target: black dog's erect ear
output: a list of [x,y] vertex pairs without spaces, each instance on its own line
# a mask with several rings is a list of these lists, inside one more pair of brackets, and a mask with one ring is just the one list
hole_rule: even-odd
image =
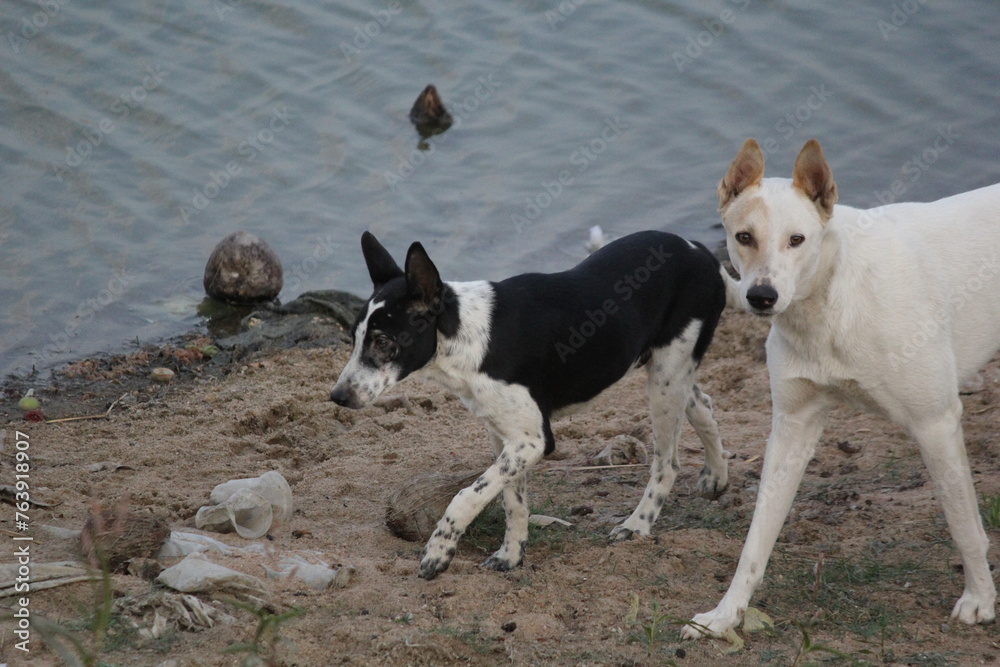
[[405,272],[408,292],[412,297],[417,299],[420,304],[428,309],[434,309],[439,308],[443,291],[443,285],[438,271],[419,242],[415,242],[409,248],[405,264]]
[[403,272],[387,251],[370,232],[366,231],[362,234],[361,243],[363,253],[373,285],[376,289],[393,279],[402,276]]

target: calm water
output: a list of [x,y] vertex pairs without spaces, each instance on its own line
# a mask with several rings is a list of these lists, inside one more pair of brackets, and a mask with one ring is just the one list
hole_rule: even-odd
[[[286,273],[285,301],[307,289],[340,288],[367,295],[369,288],[357,241],[370,228],[398,256],[414,240],[422,240],[448,279],[500,278],[524,270],[560,270],[583,258],[587,229],[598,223],[613,237],[644,228],[665,228],[706,242],[717,239],[714,187],[745,136],[756,136],[769,153],[769,173],[788,176],[796,152],[807,138],[819,137],[835,171],[843,203],[868,207],[896,187],[904,199],[927,200],[1000,181],[1000,4],[991,1],[699,2],[463,2],[383,0],[302,3],[229,0],[50,0],[40,3],[0,1],[0,373],[48,367],[65,359],[182,332],[197,323],[203,265],[217,240],[245,228],[267,240],[282,258]],[[435,82],[457,123],[421,151],[406,112],[425,84]]]

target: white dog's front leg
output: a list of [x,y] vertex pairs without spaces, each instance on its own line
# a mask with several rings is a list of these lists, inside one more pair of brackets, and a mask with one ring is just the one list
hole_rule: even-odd
[[682,637],[692,640],[706,634],[718,636],[737,626],[746,610],[753,592],[761,581],[771,553],[789,510],[808,463],[812,458],[823,427],[824,405],[817,400],[804,406],[794,414],[780,413],[776,405],[773,418],[772,431],[765,450],[763,468],[751,526],[734,576],[728,591],[715,609],[709,612],[696,615],[691,622],[682,629]]
[[988,540],[982,523],[960,424],[961,407],[956,396],[948,413],[934,419],[925,419],[911,429],[919,444],[922,457],[935,483],[937,493],[941,499],[952,538],[961,555],[966,582],[963,594],[954,607],[951,616],[967,624],[985,623],[995,619],[996,591],[987,560]]
[[484,564],[498,570],[515,568],[523,558],[523,544],[527,536],[527,508],[523,496],[526,471],[543,456],[544,440],[540,434],[532,439],[524,436],[518,440],[507,442],[497,460],[470,486],[462,490],[454,497],[425,547],[419,569],[419,576],[428,580],[447,569],[456,551],[458,541],[468,526],[497,495],[503,491],[505,508],[509,511],[507,531],[503,547]]

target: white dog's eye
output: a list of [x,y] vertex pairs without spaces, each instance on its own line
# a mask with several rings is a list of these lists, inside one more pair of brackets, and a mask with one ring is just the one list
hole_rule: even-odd
[[748,232],[740,232],[736,234],[735,233],[734,237],[738,243],[745,246],[753,244],[753,236]]
[[805,237],[800,234],[795,234],[790,237],[789,242],[789,247],[796,247],[800,245],[805,241]]

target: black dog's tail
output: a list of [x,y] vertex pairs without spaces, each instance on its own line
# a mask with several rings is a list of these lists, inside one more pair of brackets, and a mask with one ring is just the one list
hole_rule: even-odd
[[720,265],[720,272],[724,281],[726,290],[726,305],[736,309],[744,309],[741,293],[740,283],[731,276],[724,265]]
[[[725,286],[726,298],[726,305],[736,309],[743,309],[744,307],[740,292],[740,283],[729,271],[727,267],[732,267],[727,252],[725,253],[725,257],[720,259],[719,255],[713,252],[703,244],[697,241],[692,241],[696,246],[714,259],[717,264]],[[726,251],[724,246],[721,251]]]

